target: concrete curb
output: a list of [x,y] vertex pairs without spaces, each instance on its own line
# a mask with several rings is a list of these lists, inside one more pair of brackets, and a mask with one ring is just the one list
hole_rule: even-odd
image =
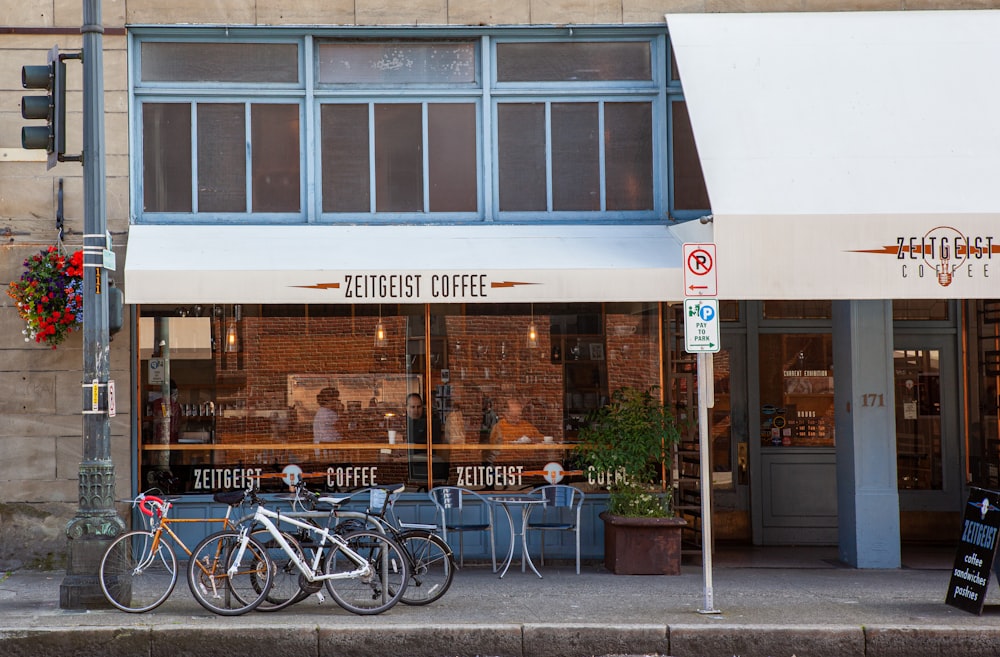
[[374,619],[368,627],[318,627],[314,625],[213,626],[183,623],[152,627],[59,627],[0,631],[0,653],[5,657],[322,657],[572,657],[611,655],[669,655],[673,657],[900,657],[929,656],[996,657],[1000,643],[1000,628],[991,630],[950,627],[860,627],[834,626],[672,625],[526,624],[435,626],[381,625]]
[[917,655],[960,655],[964,657],[995,657],[1000,651],[1000,628],[971,630],[953,627],[913,626],[911,627],[874,627],[866,628],[866,657],[913,657]]
[[[707,627],[703,625],[672,625],[669,629],[669,654],[675,657],[746,657],[751,655],[811,657],[865,657],[866,645],[864,630],[860,627],[749,626],[743,625],[717,625]],[[910,653],[909,657],[924,654],[919,652]]]

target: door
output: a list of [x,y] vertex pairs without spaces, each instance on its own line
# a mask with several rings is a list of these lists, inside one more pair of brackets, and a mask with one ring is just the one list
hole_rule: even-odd
[[959,396],[956,369],[955,345],[951,336],[935,336],[905,335],[896,337],[894,347],[894,397],[896,430],[897,474],[901,511],[952,511],[962,507],[961,475],[963,471],[958,419]]
[[838,520],[834,415],[832,334],[828,331],[787,333],[763,333],[759,335],[758,398],[755,419],[753,479],[751,483],[754,516],[753,531],[754,543],[765,545],[836,545],[838,540]]

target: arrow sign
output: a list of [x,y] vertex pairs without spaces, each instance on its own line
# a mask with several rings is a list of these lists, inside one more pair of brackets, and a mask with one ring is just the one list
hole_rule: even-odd
[[683,247],[684,269],[684,296],[702,296],[713,297],[717,296],[716,244],[712,243],[684,243]]
[[720,327],[718,313],[718,299],[686,299],[684,308],[685,322],[685,350],[689,353],[714,353],[720,351]]

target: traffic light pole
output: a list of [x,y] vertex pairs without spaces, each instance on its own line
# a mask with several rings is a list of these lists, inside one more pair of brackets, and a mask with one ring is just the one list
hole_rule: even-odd
[[124,530],[124,524],[117,514],[114,503],[115,476],[110,447],[110,413],[109,402],[110,346],[108,300],[104,255],[110,245],[107,240],[106,215],[103,62],[103,51],[100,0],[83,0],[82,50],[83,78],[83,174],[84,200],[83,349],[83,457],[79,471],[79,506],[76,516],[67,524],[68,560],[66,575],[60,587],[60,608],[77,609],[108,606],[100,587],[98,571],[102,555],[109,542]]

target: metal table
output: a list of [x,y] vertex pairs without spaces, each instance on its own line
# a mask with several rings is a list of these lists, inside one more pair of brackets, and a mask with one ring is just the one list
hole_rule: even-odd
[[[499,577],[503,578],[512,563],[514,554],[515,544],[520,536],[522,556],[522,573],[525,569],[526,563],[539,578],[543,578],[530,558],[527,542],[527,525],[531,510],[534,505],[544,505],[546,500],[536,495],[512,493],[499,493],[487,496],[491,503],[503,509],[509,524],[511,537],[507,556],[502,565]],[[513,508],[520,509],[520,531],[518,532],[515,525]]]

